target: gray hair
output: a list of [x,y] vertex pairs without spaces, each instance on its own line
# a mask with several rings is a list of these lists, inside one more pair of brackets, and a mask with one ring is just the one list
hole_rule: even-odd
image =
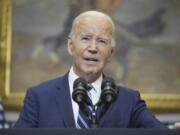
[[79,21],[81,17],[86,16],[101,17],[102,17],[108,20],[110,23],[112,27],[112,40],[111,44],[114,48],[116,46],[115,37],[115,25],[113,21],[110,16],[102,12],[96,11],[87,11],[85,12],[84,12],[77,16],[73,21],[71,30],[69,35],[70,37],[74,34],[76,25]]

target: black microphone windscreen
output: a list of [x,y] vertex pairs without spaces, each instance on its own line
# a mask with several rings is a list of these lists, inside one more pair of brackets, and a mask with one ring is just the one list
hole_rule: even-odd
[[77,85],[81,84],[84,88],[88,87],[86,86],[87,84],[85,79],[83,78],[77,78],[74,82],[73,89],[77,87]]
[[73,91],[72,96],[73,100],[79,104],[79,105],[86,101],[87,95],[86,91],[87,87],[87,83],[85,79],[83,78],[77,78],[74,82],[73,87]]
[[101,89],[105,89],[103,88],[107,86],[107,85],[111,85],[111,87],[115,89],[116,85],[115,84],[114,78],[113,80],[111,77],[105,77],[102,82]]

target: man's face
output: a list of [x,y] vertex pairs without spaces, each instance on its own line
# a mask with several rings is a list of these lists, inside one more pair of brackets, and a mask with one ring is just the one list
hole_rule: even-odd
[[68,50],[69,54],[73,57],[73,66],[74,72],[80,76],[85,75],[91,75],[89,74],[99,75],[102,71],[106,64],[111,58],[113,48],[111,44],[112,40],[112,27],[110,23],[110,22],[103,18],[93,17],[86,17],[88,16],[80,18],[80,19],[76,26],[74,34],[68,40]]

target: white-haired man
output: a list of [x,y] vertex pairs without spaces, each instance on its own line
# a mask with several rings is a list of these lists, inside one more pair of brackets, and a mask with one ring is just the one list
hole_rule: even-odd
[[[114,24],[110,17],[102,12],[94,11],[88,11],[83,13],[76,17],[73,23],[72,29],[68,39],[68,52],[72,57],[73,61],[71,69],[62,77],[45,82],[37,86],[30,88],[27,92],[24,102],[24,106],[21,112],[18,120],[15,125],[15,127],[26,128],[34,128],[32,127],[41,128],[90,128],[88,121],[84,120],[87,119],[79,113],[81,112],[77,103],[73,101],[72,96],[73,88],[73,84],[76,79],[80,77],[84,78],[92,86],[92,90],[89,92],[91,96],[92,103],[95,104],[98,102],[101,94],[101,86],[103,79],[103,70],[106,65],[111,59],[114,47],[115,47],[114,35],[115,31]],[[124,87],[118,86],[116,87],[117,93],[117,97],[116,101],[112,103],[107,111],[101,119],[100,118],[98,128],[164,128],[162,124],[148,111],[145,104],[143,100],[141,100],[138,92]]]

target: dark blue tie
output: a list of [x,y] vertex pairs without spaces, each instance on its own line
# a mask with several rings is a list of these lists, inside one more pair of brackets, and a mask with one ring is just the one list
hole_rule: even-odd
[[[86,129],[90,128],[90,123],[89,118],[91,117],[92,113],[92,107],[88,105],[85,104],[85,108],[87,112],[87,115],[84,114],[80,108],[79,111],[77,123],[77,128],[81,129],[82,128],[86,128]],[[87,103],[88,101],[91,105],[92,104],[91,95],[90,91],[93,90],[93,86],[89,84],[88,83],[87,94],[88,94],[87,99]]]

